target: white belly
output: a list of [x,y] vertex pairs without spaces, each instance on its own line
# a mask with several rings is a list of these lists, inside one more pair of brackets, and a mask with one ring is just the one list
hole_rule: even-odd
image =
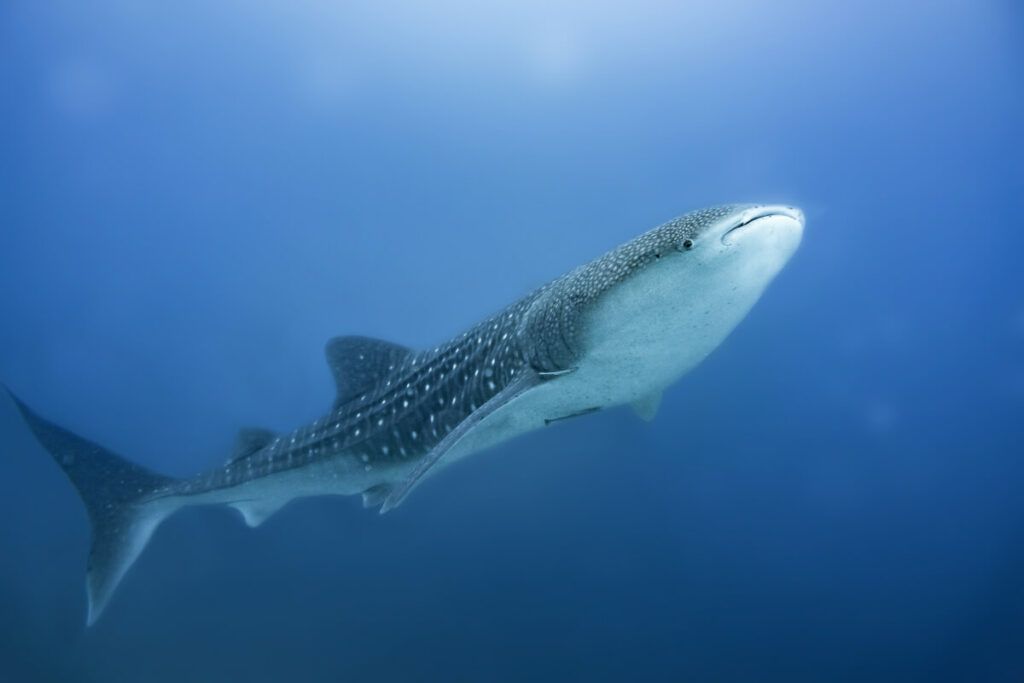
[[575,371],[542,384],[494,413],[452,450],[446,461],[451,462],[522,433],[545,426],[547,421],[594,409],[632,403],[657,394],[705,359],[725,338],[759,298],[764,286],[745,286],[743,274],[728,268],[695,274],[694,263],[684,264],[681,257],[643,272],[609,292],[591,312],[584,323],[583,356]]

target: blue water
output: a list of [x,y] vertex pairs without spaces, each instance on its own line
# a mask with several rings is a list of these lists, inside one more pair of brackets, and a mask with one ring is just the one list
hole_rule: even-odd
[[1016,1],[623,3],[317,2],[11,2],[0,5],[0,377],[43,414],[153,469],[183,477],[223,461],[240,426],[293,427],[326,411],[334,393],[321,345],[337,333],[368,334],[423,348],[444,340],[532,288],[681,212],[729,201],[792,202],[809,218],[803,247],[746,320],[702,366],[671,388],[651,425],[622,409],[567,422],[466,460],[423,485],[395,512],[381,518],[350,497],[299,500],[253,532],[229,509],[188,509],[164,523],[96,626],[84,629],[88,522],[75,492],[5,399],[0,409],[0,681],[631,681],[1024,681],[1024,170],[1024,13]]

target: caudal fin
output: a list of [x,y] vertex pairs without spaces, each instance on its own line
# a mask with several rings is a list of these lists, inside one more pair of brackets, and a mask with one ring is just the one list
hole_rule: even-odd
[[91,625],[98,619],[124,575],[142,551],[154,530],[173,509],[156,503],[145,503],[151,494],[171,483],[172,479],[153,473],[42,418],[7,390],[39,442],[53,457],[77,490],[87,510],[92,530],[92,541],[87,568],[88,615],[86,624]]

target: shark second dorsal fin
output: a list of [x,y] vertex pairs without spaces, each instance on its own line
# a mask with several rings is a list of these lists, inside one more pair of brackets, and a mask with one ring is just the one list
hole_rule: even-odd
[[276,437],[275,433],[269,430],[260,428],[244,428],[239,431],[236,441],[234,449],[228,462],[234,462],[245,458],[257,452],[266,446]]
[[337,385],[337,396],[335,407],[342,405],[378,383],[412,355],[412,349],[386,341],[360,336],[341,336],[330,339],[326,344],[325,353]]

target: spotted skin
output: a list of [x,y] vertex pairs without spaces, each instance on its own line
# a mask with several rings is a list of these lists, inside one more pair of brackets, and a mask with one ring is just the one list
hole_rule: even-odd
[[345,457],[367,472],[378,471],[386,477],[389,472],[426,454],[463,420],[509,384],[527,365],[516,330],[534,297],[526,298],[440,347],[415,354],[394,369],[386,379],[316,421],[277,438],[256,453],[206,473],[195,480],[183,481],[161,490],[158,495],[182,495],[233,487],[254,478],[270,476],[319,461]]

